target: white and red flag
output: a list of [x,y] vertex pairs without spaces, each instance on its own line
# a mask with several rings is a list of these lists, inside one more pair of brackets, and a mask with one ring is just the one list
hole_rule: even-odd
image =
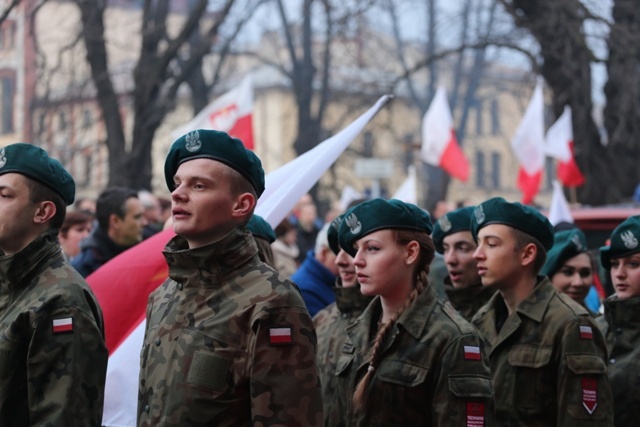
[[225,93],[217,98],[201,111],[196,117],[186,124],[176,129],[171,133],[174,140],[191,131],[198,129],[212,129],[226,132],[230,135],[243,141],[244,145],[249,149],[254,149],[254,143],[252,122],[253,102],[253,87],[251,78],[248,74],[238,86]]
[[570,106],[565,106],[563,113],[547,131],[545,149],[547,156],[557,159],[558,162],[556,175],[559,181],[566,187],[577,187],[583,185],[585,181],[584,177],[575,160],[572,121],[572,114]]
[[446,91],[444,87],[439,87],[432,102],[424,116],[422,124],[422,136],[421,157],[427,163],[441,168],[451,176],[465,182],[467,181],[469,174],[469,163],[464,154],[457,140],[453,124],[453,120],[450,108],[447,99]]
[[522,200],[523,205],[532,203],[535,196],[538,193],[544,168],[544,152],[545,148],[544,135],[544,109],[543,98],[542,79],[539,78],[530,101],[522,120],[519,125],[514,136],[511,141],[511,145],[520,165],[517,184],[523,195]]
[[[162,252],[165,245],[176,234],[170,229],[158,233],[112,259],[86,278],[103,311],[107,347],[109,354],[102,425],[110,427],[136,427],[140,353],[144,337],[147,302],[149,294],[159,286],[168,276],[168,268]],[[343,130],[306,153],[265,176],[265,191],[259,200],[255,213],[261,216],[274,228],[283,220],[303,194],[307,193],[374,116],[389,100],[390,96],[385,95],[373,106]],[[271,344],[286,344],[291,338],[291,333],[283,327],[270,330]]]

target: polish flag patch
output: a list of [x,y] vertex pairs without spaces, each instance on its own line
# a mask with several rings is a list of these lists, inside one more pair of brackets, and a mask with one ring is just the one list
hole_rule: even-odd
[[66,317],[68,318],[53,319],[52,324],[52,329],[53,333],[72,332],[73,330],[73,317]]
[[464,346],[464,356],[465,360],[481,360],[480,349],[478,346]]
[[467,417],[466,426],[469,427],[484,427],[485,423],[485,407],[484,403],[476,402],[468,402],[466,405],[466,419]]
[[276,328],[269,328],[269,343],[272,345],[283,345],[292,344],[292,331],[290,327],[280,327]]
[[593,331],[591,326],[581,326],[579,327],[580,333],[580,338],[583,339],[593,339]]
[[582,378],[583,404],[585,408],[590,415],[594,412],[598,404],[597,399],[597,383],[596,379],[590,378]]

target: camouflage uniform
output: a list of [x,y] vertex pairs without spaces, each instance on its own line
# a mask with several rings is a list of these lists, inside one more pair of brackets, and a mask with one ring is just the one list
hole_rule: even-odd
[[[539,276],[537,285],[532,292],[509,317],[502,296],[498,293],[474,316],[473,323],[487,341],[494,387],[496,394],[496,424],[502,426],[611,426],[613,421],[613,407],[610,384],[605,374],[606,347],[602,334],[584,308],[566,296],[556,292],[548,278]],[[502,322],[501,328],[495,325]]]
[[384,346],[380,363],[373,373],[368,394],[367,409],[364,414],[354,413],[351,408],[355,386],[367,371],[370,358],[371,342],[375,338],[378,321],[382,312],[380,298],[376,297],[357,321],[347,329],[348,338],[342,348],[336,369],[336,392],[333,398],[328,425],[335,426],[485,426],[493,426],[493,393],[488,362],[480,335],[448,304],[438,300],[434,291],[428,287],[417,298],[414,303],[405,310],[394,325]]
[[105,344],[102,314],[97,302],[81,275],[65,260],[54,232],[47,231],[15,255],[0,257],[0,426],[99,426],[102,418],[104,388],[108,355]]
[[606,337],[609,353],[609,364],[607,371],[614,397],[614,416],[615,426],[625,427],[637,425],[640,415],[640,296],[623,300],[619,300],[615,294],[604,301],[605,311],[604,317],[607,322]]
[[189,249],[186,240],[179,236],[173,238],[163,252],[169,265],[169,278],[150,295],[147,313],[147,323],[141,358],[138,410],[138,426],[171,426],[202,425],[229,426],[271,425],[304,426],[320,425],[322,420],[322,406],[316,361],[316,337],[312,323],[301,297],[294,285],[258,259],[256,243],[250,233],[240,226],[219,242],[195,249]]
[[454,288],[448,276],[444,281],[444,289],[451,304],[467,321],[470,321],[480,308],[487,303],[490,298],[496,293],[495,289],[484,287],[481,283],[467,288]]
[[364,310],[373,298],[361,294],[359,285],[348,287],[336,286],[334,290],[336,297],[336,302],[331,304],[317,313],[313,320],[318,339],[318,366],[322,390],[325,420],[326,426],[330,410],[329,406],[335,392],[334,385],[332,381],[340,352],[346,339],[346,328],[351,325]]

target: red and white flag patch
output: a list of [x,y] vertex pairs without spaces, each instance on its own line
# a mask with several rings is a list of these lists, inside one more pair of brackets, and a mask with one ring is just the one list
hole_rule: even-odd
[[292,331],[290,327],[279,327],[275,328],[269,328],[269,343],[272,345],[281,345],[292,344]]
[[468,427],[484,427],[485,413],[485,407],[484,403],[478,402],[467,402],[466,407],[466,416],[467,420],[466,425]]
[[478,346],[464,346],[464,356],[465,360],[481,360],[480,349]]
[[597,380],[593,378],[582,378],[583,401],[583,405],[587,411],[590,415],[594,412],[598,404],[597,399]]
[[72,332],[73,330],[73,317],[66,317],[68,318],[53,319],[52,325],[52,329],[53,333]]
[[581,326],[579,327],[580,333],[580,338],[583,339],[593,339],[593,331],[591,326]]

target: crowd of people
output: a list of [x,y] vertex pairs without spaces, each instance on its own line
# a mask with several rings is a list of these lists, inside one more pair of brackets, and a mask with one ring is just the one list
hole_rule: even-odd
[[[498,197],[433,215],[412,203],[378,198],[354,201],[345,209],[320,218],[312,197],[305,195],[275,229],[253,211],[266,186],[260,159],[239,140],[214,130],[198,130],[183,135],[170,147],[164,170],[171,201],[122,187],[107,188],[95,199],[75,199],[75,184],[70,174],[43,150],[27,143],[5,146],[0,164],[0,297],[0,425],[101,426],[108,354],[101,309],[85,279],[108,261],[168,226],[176,232],[163,250],[169,277],[149,296],[140,361],[137,420],[139,426],[239,425],[334,426],[633,426],[640,413],[640,315],[640,215],[622,221],[599,250],[588,249],[584,232],[571,224],[554,227],[537,209]],[[607,273],[615,291],[596,306],[588,304],[588,295],[602,279],[600,271]]]

